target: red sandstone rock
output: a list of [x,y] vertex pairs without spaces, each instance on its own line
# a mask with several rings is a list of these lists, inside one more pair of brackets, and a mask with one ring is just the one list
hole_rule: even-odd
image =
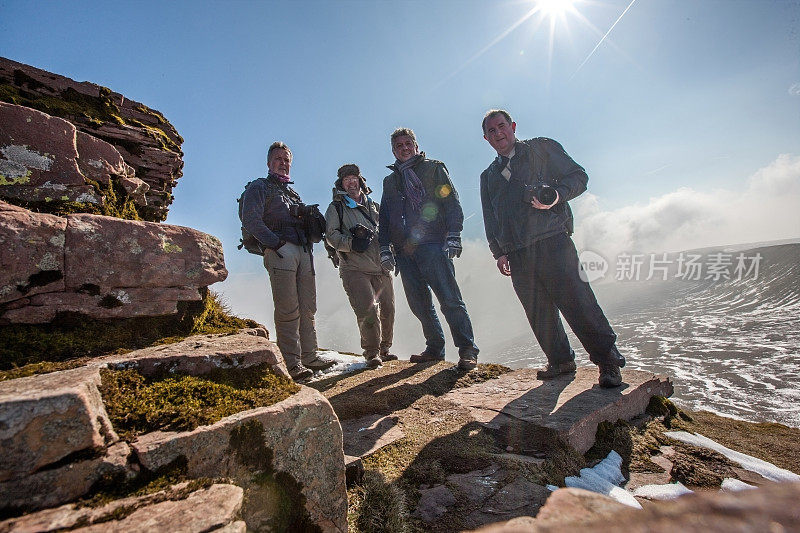
[[[171,124],[158,112],[140,103],[108,89],[89,82],[78,82],[62,76],[4,58],[0,58],[0,80],[19,92],[18,96],[11,95],[7,97],[22,105],[28,105],[51,114],[55,113],[72,123],[79,130],[114,145],[127,164],[134,168],[137,176],[150,186],[146,193],[147,205],[140,212],[147,221],[164,221],[172,199],[171,192],[182,174],[183,162],[180,146],[183,140]],[[72,105],[60,107],[48,106],[42,97],[63,99]],[[81,110],[80,105],[88,105],[91,109]],[[84,102],[76,106],[75,101]]]
[[[243,515],[249,529],[260,530],[269,528],[274,517],[274,498],[264,491],[269,489],[253,482],[254,471],[265,467],[264,463],[252,464],[254,453],[242,455],[242,444],[233,436],[244,428],[263,428],[263,443],[271,453],[271,466],[275,471],[287,474],[301,485],[309,516],[323,531],[341,533],[347,531],[347,502],[341,428],[338,419],[329,403],[319,392],[303,386],[300,392],[272,406],[245,411],[226,418],[210,426],[204,426],[188,432],[156,432],[142,435],[132,445],[141,465],[150,470],[155,470],[182,456],[186,458],[189,476],[223,476],[232,478],[236,484],[244,487],[247,495]],[[253,452],[258,444],[249,442],[245,449]],[[268,458],[259,455],[264,462]]]
[[[191,493],[184,498],[177,497],[178,491],[185,490],[186,482],[170,487],[169,491],[162,491],[149,495],[120,499],[99,507],[80,506],[70,504],[29,514],[0,523],[0,531],[12,533],[28,533],[70,530],[81,531],[137,531],[146,532],[155,531],[186,532],[209,531],[221,532],[228,531],[244,531],[244,522],[237,521],[243,500],[243,490],[233,485],[217,484]],[[123,514],[126,509],[136,510],[117,521],[108,519]],[[81,523],[87,526],[80,528]]]
[[88,284],[98,286],[102,290],[129,287],[203,287],[225,279],[228,275],[224,265],[222,246],[217,238],[193,229],[179,226],[126,220],[94,215],[69,215],[66,233],[65,281],[67,289],[78,289]]
[[197,376],[207,374],[218,368],[247,368],[267,363],[276,374],[288,378],[289,374],[277,345],[266,338],[245,333],[232,335],[203,335],[190,337],[180,342],[133,351],[123,355],[116,355],[98,359],[94,363],[117,369],[132,368],[145,376],[159,375],[166,372]]
[[122,318],[176,314],[178,302],[201,300],[198,289],[222,280],[227,276],[221,243],[213,236],[185,227],[83,214],[64,218],[38,213],[0,202],[0,304],[5,304],[0,312],[0,321],[7,323],[41,324],[51,322],[59,312],[67,311],[80,313],[93,318]]
[[575,376],[566,376],[544,382],[537,380],[534,369],[521,369],[502,375],[495,379],[469,387],[451,391],[445,395],[445,399],[468,408],[475,419],[495,431],[515,453],[534,454],[545,449],[558,437],[581,453],[585,453],[593,445],[598,424],[603,421],[615,422],[619,419],[630,419],[644,412],[652,395],[669,397],[673,391],[672,382],[665,376],[658,376],[651,373],[632,370],[622,370],[623,386],[611,389],[601,389],[597,383],[598,375],[596,367],[578,369]]
[[[0,481],[9,481],[13,483],[76,452],[95,450],[116,442],[118,438],[111,426],[99,392],[100,376],[97,368],[82,368],[0,382]],[[4,500],[0,488],[0,503]]]
[[117,149],[108,143],[88,134],[78,131],[76,135],[76,143],[79,156],[78,165],[83,175],[106,186],[111,183],[112,176],[116,179],[134,175],[134,169],[126,164]]
[[0,201],[0,303],[9,302],[43,292],[64,290],[64,251],[66,220],[52,215],[36,214],[29,211]]
[[74,125],[67,121],[26,107],[0,102],[0,172],[0,194],[3,194],[3,186],[10,185],[40,186],[47,182],[67,187],[87,184],[77,164],[78,153],[75,142],[76,130]]
[[763,532],[774,531],[800,531],[800,507],[796,504],[800,496],[800,483],[769,483],[757,489],[730,493],[700,493],[688,495],[669,502],[656,502],[641,510],[625,509],[594,496],[588,496],[582,493],[577,498],[573,489],[561,489],[552,495],[566,490],[573,491],[561,502],[565,505],[556,513],[542,515],[550,504],[550,499],[534,521],[517,519],[479,529],[480,533],[543,533],[568,531],[572,532],[611,533],[623,531],[633,533],[672,533],[676,532],[699,533]]

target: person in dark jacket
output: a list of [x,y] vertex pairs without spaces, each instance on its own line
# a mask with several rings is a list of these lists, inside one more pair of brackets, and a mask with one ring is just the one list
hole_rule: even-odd
[[568,202],[586,190],[588,178],[583,168],[573,161],[558,142],[546,137],[520,141],[515,137],[516,125],[506,110],[489,110],[482,121],[484,137],[499,155],[480,176],[480,190],[486,235],[491,250],[501,274],[511,277],[513,286],[522,304],[534,333],[548,360],[547,367],[536,374],[540,380],[576,372],[575,355],[569,344],[559,313],[564,317],[588,353],[591,361],[599,366],[599,384],[603,387],[617,387],[622,381],[620,369],[626,362],[615,345],[616,336],[598,303],[589,284],[581,278],[578,256],[571,238],[573,219]]
[[266,178],[260,178],[248,184],[242,198],[241,210],[242,224],[260,243],[263,249],[263,261],[269,275],[272,292],[277,343],[292,378],[298,382],[310,378],[314,371],[330,367],[334,363],[318,356],[314,315],[316,311],[316,292],[313,265],[312,246],[304,232],[297,208],[302,202],[300,196],[290,185],[290,171],[292,160],[292,153],[287,145],[281,142],[275,142],[269,148],[267,158],[269,173]]
[[346,164],[339,168],[333,190],[333,199],[326,212],[326,240],[336,251],[339,261],[339,271],[346,294],[355,313],[360,334],[361,346],[369,368],[378,368],[384,361],[396,360],[397,356],[389,352],[392,344],[395,309],[392,276],[381,267],[377,231],[380,206],[369,197],[370,189],[356,164]]
[[444,164],[439,161],[428,159],[419,151],[414,132],[407,128],[399,128],[391,134],[391,146],[396,162],[388,167],[393,172],[384,179],[380,213],[379,234],[381,264],[388,271],[398,268],[410,309],[421,322],[427,348],[421,353],[410,356],[411,362],[442,361],[445,356],[445,340],[442,328],[432,302],[431,290],[436,295],[459,352],[459,369],[469,371],[476,367],[479,350],[475,344],[471,322],[455,278],[453,258],[460,256],[462,249],[460,236],[463,226],[463,215],[458,196]]

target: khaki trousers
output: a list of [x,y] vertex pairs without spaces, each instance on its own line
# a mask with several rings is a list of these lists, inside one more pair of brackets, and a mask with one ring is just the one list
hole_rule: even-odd
[[317,344],[314,316],[316,309],[316,293],[311,254],[298,245],[286,242],[277,252],[268,248],[264,254],[264,263],[269,275],[273,298],[277,344],[289,370],[300,362],[313,360],[316,356]]
[[381,353],[388,352],[393,340],[393,328],[395,311],[393,286],[391,276],[387,274],[373,274],[350,270],[344,270],[339,273],[343,282],[343,286],[356,316],[361,338],[361,346],[366,357],[372,357]]

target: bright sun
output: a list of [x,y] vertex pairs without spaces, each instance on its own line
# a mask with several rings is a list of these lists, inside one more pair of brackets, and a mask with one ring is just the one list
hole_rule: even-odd
[[535,0],[539,11],[548,16],[553,17],[558,17],[563,15],[567,12],[573,10],[573,6],[574,0]]

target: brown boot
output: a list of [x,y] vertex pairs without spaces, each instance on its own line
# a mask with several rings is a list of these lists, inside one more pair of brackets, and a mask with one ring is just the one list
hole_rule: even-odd
[[576,363],[573,361],[568,361],[554,365],[549,363],[545,369],[537,371],[537,379],[544,380],[552,379],[558,376],[576,372]]

